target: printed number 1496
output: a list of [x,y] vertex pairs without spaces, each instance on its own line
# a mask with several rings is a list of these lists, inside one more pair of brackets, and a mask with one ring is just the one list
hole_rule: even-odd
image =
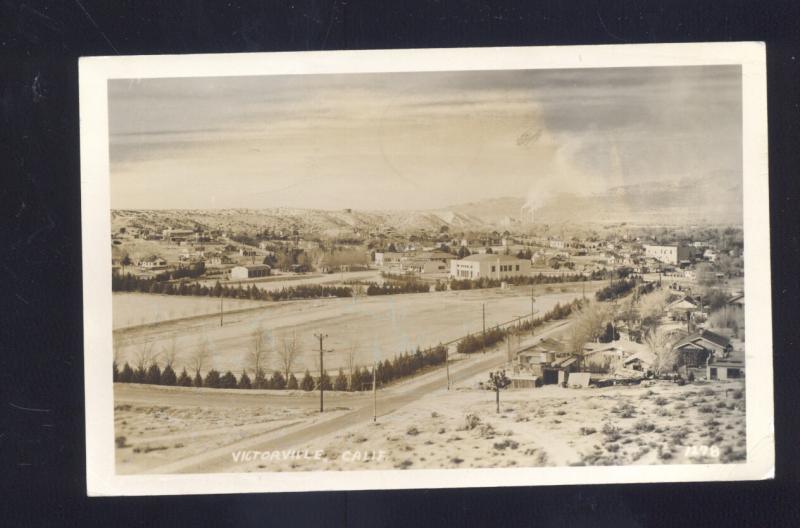
[[709,446],[707,445],[693,445],[691,446],[686,446],[685,456],[690,457],[705,456],[709,456],[715,458],[719,457],[720,454],[719,449],[716,445]]

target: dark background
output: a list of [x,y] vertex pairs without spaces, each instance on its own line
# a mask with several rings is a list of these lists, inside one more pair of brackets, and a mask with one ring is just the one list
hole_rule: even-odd
[[[798,164],[800,97],[800,4],[793,1],[538,1],[499,3],[472,0],[412,2],[368,1],[229,2],[76,0],[16,2],[0,0],[0,209],[4,217],[0,224],[0,418],[0,524],[7,526],[46,526],[191,524],[217,526],[431,525],[538,526],[800,526],[797,416],[798,380],[796,302],[798,291]],[[619,485],[568,487],[107,499],[85,498],[79,142],[77,57],[95,55],[534,45],[760,40],[767,42],[771,201],[775,401],[777,444],[776,481],[746,483]]]

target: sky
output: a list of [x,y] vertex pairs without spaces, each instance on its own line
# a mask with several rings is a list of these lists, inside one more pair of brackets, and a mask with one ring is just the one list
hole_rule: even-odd
[[523,196],[534,209],[555,193],[594,193],[618,186],[658,180],[672,182],[714,174],[742,178],[741,72],[738,66],[682,67],[305,75],[126,80],[109,80],[109,119],[112,209],[177,209],[294,207],[332,209],[433,209],[495,197]]

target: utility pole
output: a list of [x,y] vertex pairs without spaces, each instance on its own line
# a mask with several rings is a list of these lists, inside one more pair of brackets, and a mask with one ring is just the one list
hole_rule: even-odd
[[329,336],[326,334],[318,333],[320,334],[314,334],[315,337],[319,339],[320,347],[319,346],[320,362],[320,375],[319,379],[320,397],[320,413],[324,412],[324,390],[323,375],[324,371],[323,356],[323,339]]
[[534,305],[535,301],[534,292],[534,288],[532,285],[531,290],[531,335],[533,338],[534,334]]
[[483,323],[482,338],[482,347],[484,354],[485,352],[486,330],[485,315],[485,303],[483,303],[482,306],[482,319]]
[[222,290],[220,290],[220,327],[224,326],[223,325],[223,301]]
[[445,351],[446,358],[445,359],[446,366],[447,386],[447,390],[450,390],[451,382],[450,378],[449,361],[449,345],[447,345]]
[[377,420],[377,402],[376,379],[376,365],[377,364],[373,363],[373,417],[373,421],[376,422]]

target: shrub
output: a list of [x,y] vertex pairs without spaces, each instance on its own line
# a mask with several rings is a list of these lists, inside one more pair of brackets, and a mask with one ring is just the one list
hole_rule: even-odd
[[608,442],[614,442],[620,439],[622,435],[621,434],[619,429],[611,424],[606,422],[603,427],[602,431],[605,436]]
[[192,387],[192,379],[188,374],[185,368],[184,368],[181,373],[176,382],[177,385],[185,387]]
[[173,386],[177,384],[177,377],[171,365],[166,365],[160,377],[160,384],[169,386]]
[[117,448],[122,448],[127,447],[126,438],[125,436],[116,436],[115,439],[115,443]]
[[238,388],[243,389],[249,389],[252,387],[250,378],[249,377],[246,372],[247,371],[243,371],[240,377],[238,385]]
[[406,430],[406,434],[410,436],[415,436],[419,434],[419,430],[415,426],[411,426]]
[[699,407],[698,411],[702,413],[712,413],[714,412],[714,408],[710,405],[703,405]]
[[142,382],[144,383],[158,385],[156,384],[160,384],[161,378],[161,371],[157,363],[152,363],[149,367]]
[[669,400],[663,397],[657,397],[655,401],[656,405],[663,406],[668,404],[669,402]]
[[[287,388],[287,381],[282,373],[278,371],[274,371],[272,376],[269,381],[270,388],[277,390],[283,390]],[[295,390],[297,387],[297,381],[292,374],[289,379],[294,378],[295,384]]]
[[338,374],[334,382],[334,390],[341,391],[346,391],[348,386],[348,381],[342,369],[339,369]]
[[235,375],[233,375],[231,371],[227,371],[220,379],[219,384],[219,388],[224,388],[229,389],[237,387],[237,381]]
[[287,383],[287,389],[292,390],[296,390],[299,388],[298,381],[294,374],[290,373]]
[[195,376],[193,381],[193,385],[196,387],[202,387],[204,386],[204,382],[202,377],[198,371]]
[[641,419],[634,424],[634,430],[637,432],[652,432],[655,428],[654,424],[644,419]]
[[202,386],[213,388],[220,388],[220,374],[216,369],[211,369],[206,375],[205,380],[203,380]]
[[123,367],[119,375],[118,380],[120,382],[129,383],[133,381],[134,375],[133,370],[127,362],[126,362]]
[[308,370],[306,370],[303,378],[300,385],[300,388],[305,391],[313,391],[315,383]]
[[592,434],[596,433],[596,429],[591,427],[581,427],[579,430],[580,434],[584,436],[592,435]]
[[478,426],[481,422],[480,418],[476,414],[468,413],[465,417],[465,427],[467,430],[471,430]]

